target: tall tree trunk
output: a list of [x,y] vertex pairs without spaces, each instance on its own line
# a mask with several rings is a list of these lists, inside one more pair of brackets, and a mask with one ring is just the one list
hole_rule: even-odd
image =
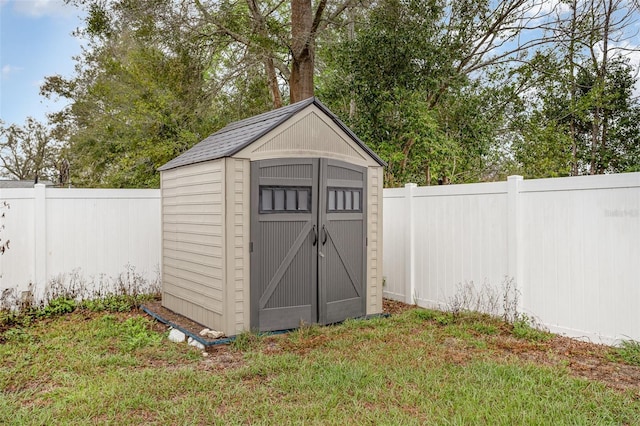
[[269,57],[265,59],[265,70],[267,75],[268,85],[270,93],[272,100],[273,108],[276,109],[282,107],[282,99],[277,79],[273,58]]
[[308,98],[314,96],[314,87],[313,83],[315,59],[315,36],[313,33],[313,18],[311,0],[291,0],[291,33],[292,37],[291,48],[292,62],[290,79],[289,83],[290,89],[290,102],[294,103]]

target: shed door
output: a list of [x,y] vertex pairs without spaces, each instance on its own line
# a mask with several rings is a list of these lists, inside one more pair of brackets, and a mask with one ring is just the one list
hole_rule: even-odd
[[264,331],[299,327],[301,322],[326,324],[364,315],[365,311],[366,207],[366,168],[328,159],[278,159],[252,162],[251,202],[252,206],[251,233],[251,327]]
[[320,195],[323,200],[320,212],[319,283],[320,322],[324,324],[333,323],[365,314],[366,252],[366,168],[330,159],[322,159],[320,173]]
[[316,159],[279,159],[252,162],[251,167],[251,290],[251,327],[262,331],[295,328],[302,322],[311,323],[317,321],[317,253],[318,185],[319,165]]

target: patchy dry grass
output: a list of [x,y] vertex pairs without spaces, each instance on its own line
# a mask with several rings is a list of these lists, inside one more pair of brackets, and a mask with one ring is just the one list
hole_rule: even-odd
[[210,348],[206,356],[186,345],[169,343],[163,336],[164,328],[138,312],[101,314],[82,311],[5,331],[0,349],[0,424],[262,424],[640,424],[640,368],[612,360],[612,349],[556,337],[529,340],[514,337],[512,327],[482,315],[465,315],[453,320],[441,312],[398,308],[392,317],[349,321],[333,327],[306,327],[288,334],[267,336],[245,335],[239,345]]

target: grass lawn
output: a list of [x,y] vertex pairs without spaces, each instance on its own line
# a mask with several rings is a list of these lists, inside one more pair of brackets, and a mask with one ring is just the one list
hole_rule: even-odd
[[[30,425],[69,424],[136,424],[180,425],[205,424],[521,424],[549,425],[568,424],[640,424],[640,383],[617,387],[602,380],[577,377],[571,347],[559,351],[544,338],[515,338],[509,325],[478,315],[466,315],[455,320],[443,313],[413,309],[383,319],[353,320],[331,327],[308,327],[283,335],[271,336],[241,335],[234,345],[210,348],[206,356],[185,344],[169,343],[161,326],[137,311],[126,313],[94,313],[80,311],[3,331],[0,347],[0,424]],[[635,368],[616,360],[611,349],[601,348],[596,355],[612,372]]]

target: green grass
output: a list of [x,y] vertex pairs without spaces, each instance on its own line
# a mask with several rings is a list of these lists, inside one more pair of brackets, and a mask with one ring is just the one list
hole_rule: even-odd
[[631,340],[623,340],[617,350],[617,355],[623,360],[627,363],[636,366],[640,366],[640,342]]
[[[185,344],[170,344],[146,316],[135,313],[93,313],[78,309],[73,313],[5,330],[0,348],[0,424],[28,425],[47,424],[189,425],[194,424],[481,424],[640,424],[640,403],[632,392],[615,391],[598,382],[574,378],[565,367],[542,366],[491,350],[500,333],[508,333],[503,323],[482,316],[467,316],[455,321],[440,313],[413,310],[394,317],[347,321],[341,325],[328,327],[309,326],[285,335],[269,336],[244,333],[236,344],[205,357]],[[223,366],[225,356],[238,362]]]

